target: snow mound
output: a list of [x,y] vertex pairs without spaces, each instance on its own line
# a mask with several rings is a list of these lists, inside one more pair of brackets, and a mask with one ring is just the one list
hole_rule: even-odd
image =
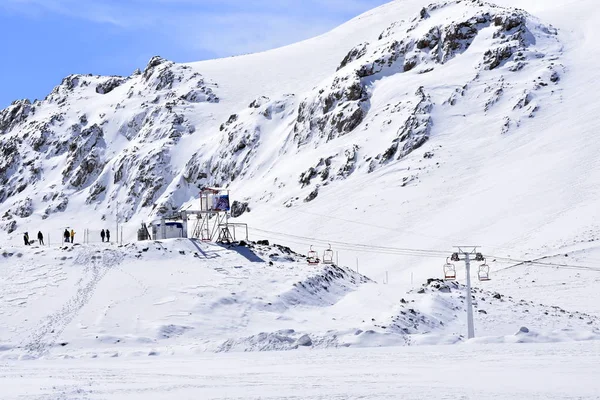
[[[306,263],[306,258],[283,246],[250,244],[221,246],[186,239],[144,242],[117,247],[113,245],[71,245],[53,249],[34,247],[15,262],[4,261],[2,280],[11,284],[2,293],[0,340],[3,355],[9,358],[24,354],[32,357],[80,354],[138,354],[141,348],[162,353],[166,346],[183,349],[200,346],[206,350],[222,350],[236,348],[232,343],[240,337],[257,337],[247,342],[254,350],[279,349],[290,340],[305,347],[318,342],[317,338],[303,337],[304,333],[288,340],[284,334],[261,335],[258,327],[282,327],[274,331],[289,332],[283,328],[288,324],[297,325],[288,315],[300,308],[308,310],[329,308],[371,280],[350,270],[333,265],[311,266]],[[11,261],[17,251],[6,249],[6,259]]]
[[[479,288],[473,288],[472,296],[477,336],[496,336],[498,332],[504,332],[511,329],[518,333],[512,336],[515,342],[530,342],[552,340],[561,340],[600,339],[600,317],[575,311],[571,312],[556,306],[550,306],[511,297]],[[446,342],[457,342],[465,340],[464,335],[466,324],[466,287],[460,283],[431,279],[422,288],[407,295],[410,300],[401,299],[397,312],[392,318],[388,326],[378,326],[387,332],[411,335],[414,342],[422,344],[436,342],[440,336],[449,335],[455,339],[441,338]],[[493,341],[493,339],[480,338],[479,342]],[[528,330],[532,327],[538,334]],[[527,327],[523,330],[519,325]]]

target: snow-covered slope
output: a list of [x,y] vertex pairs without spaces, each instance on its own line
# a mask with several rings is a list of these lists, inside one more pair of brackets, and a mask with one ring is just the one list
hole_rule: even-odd
[[[397,0],[371,11],[318,38],[263,53],[181,65],[156,57],[129,77],[69,76],[43,101],[18,101],[0,113],[0,237],[7,253],[23,257],[7,256],[3,285],[4,347],[37,355],[62,342],[71,348],[110,352],[125,343],[148,350],[180,345],[215,350],[291,348],[307,334],[314,346],[456,342],[464,324],[459,286],[446,293],[428,287],[422,294],[417,289],[426,279],[441,276],[441,266],[454,245],[479,244],[492,268],[493,280],[483,287],[479,327],[488,340],[542,340],[596,338],[598,313],[596,240],[600,235],[598,196],[600,184],[595,93],[599,81],[597,67],[599,11],[594,1],[444,1],[425,6],[421,0]],[[260,274],[236,254],[202,247],[196,251],[189,242],[173,244],[162,256],[154,244],[107,249],[87,246],[73,250],[39,249],[39,255],[17,248],[22,232],[42,230],[55,244],[66,226],[80,232],[114,226],[117,203],[126,241],[134,242],[139,222],[188,204],[202,185],[228,185],[234,198],[250,209],[239,218],[250,225],[251,240],[268,239],[302,253],[311,245],[321,250],[331,243],[345,272],[331,293],[300,297],[290,281],[309,282],[331,270],[310,270],[294,255],[289,271],[270,265]],[[225,283],[243,280],[241,297]],[[197,287],[207,281],[214,286],[203,304],[204,289]],[[373,281],[358,285],[359,274],[350,272],[349,265]],[[513,335],[522,324],[532,329],[532,335]],[[519,263],[543,257],[546,264]],[[258,297],[275,309],[260,309]],[[407,340],[406,331],[425,335]],[[464,270],[459,266],[459,281],[464,281]],[[398,303],[404,297],[416,306]]]
[[[461,284],[434,280],[404,294],[389,285],[382,285],[352,270],[334,265],[309,266],[304,258],[285,247],[250,244],[226,247],[185,239],[175,239],[122,246],[102,245],[78,245],[52,249],[36,246],[28,253],[18,249],[5,249],[1,257],[0,359],[28,359],[42,357],[108,357],[112,356],[185,355],[201,352],[288,350],[301,348],[368,347],[386,345],[451,344],[464,342],[465,308],[465,289]],[[589,314],[554,306],[516,298],[479,287],[474,292],[479,342],[543,342],[600,339],[600,319],[597,312]]]
[[[416,12],[397,1],[362,16],[324,36],[295,45],[260,54],[185,65],[175,64],[157,56],[130,77],[68,76],[44,101],[17,101],[0,115],[3,153],[2,177],[3,227],[11,233],[41,219],[64,220],[81,209],[94,214],[86,219],[94,225],[113,214],[116,201],[122,203],[120,214],[127,221],[177,209],[204,185],[229,185],[256,210],[285,206],[292,207],[300,200],[309,201],[328,190],[323,186],[346,187],[338,182],[358,174],[362,179],[377,180],[376,170],[384,173],[436,135],[441,135],[463,115],[487,132],[486,137],[510,133],[529,122],[545,106],[560,103],[564,70],[561,39],[556,29],[525,12],[482,2],[458,1],[431,5]],[[438,166],[435,141],[414,158],[426,157],[419,170],[396,178],[407,185]],[[402,169],[416,168],[409,160]]]
[[[283,246],[270,247],[257,245],[225,247],[188,240],[176,240],[118,247],[98,245],[69,246],[54,250],[35,248],[33,254],[24,253],[19,249],[5,251],[2,261],[2,321],[0,341],[4,350],[13,350],[32,356],[45,355],[62,347],[67,351],[137,352],[142,349],[183,347],[187,349],[221,351],[239,348],[256,350],[289,348],[300,345],[327,345],[326,341],[335,342],[335,335],[323,328],[323,318],[297,332],[289,326],[312,312],[334,306],[342,297],[371,280],[349,270],[332,265],[317,268],[305,268],[306,261]],[[302,336],[310,331],[312,338]],[[321,330],[323,338],[316,336]]]

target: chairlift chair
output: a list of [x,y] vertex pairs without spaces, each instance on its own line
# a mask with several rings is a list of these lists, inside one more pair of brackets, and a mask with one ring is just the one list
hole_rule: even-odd
[[329,245],[329,249],[324,250],[323,257],[323,263],[326,264],[334,264],[333,258],[334,256],[333,250],[331,249],[331,245]]
[[318,257],[318,253],[312,249],[312,246],[310,246],[310,249],[307,255],[307,260],[308,264],[312,265],[316,265],[320,263],[320,261]]
[[478,276],[479,281],[487,281],[491,280],[490,277],[490,268],[486,263],[484,259],[484,264],[479,265]]
[[443,266],[444,274],[444,279],[447,280],[455,280],[456,278],[456,269],[454,264],[449,262],[447,257],[445,265]]

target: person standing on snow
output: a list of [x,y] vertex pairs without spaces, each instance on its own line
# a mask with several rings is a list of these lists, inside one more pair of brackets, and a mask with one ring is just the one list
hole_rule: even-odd
[[72,243],[74,242],[74,238],[75,234],[74,230],[72,229],[70,233],[71,244]]
[[41,231],[39,231],[37,236],[40,244],[44,246],[43,235]]
[[110,242],[110,232],[107,228],[106,230],[106,238],[107,242]]
[[63,236],[64,243],[68,243],[70,240],[70,235],[68,229],[65,229]]
[[104,229],[102,229],[100,235],[103,243],[105,240],[105,233]]
[[24,243],[25,245],[29,245],[29,241],[28,234],[26,231],[24,234]]

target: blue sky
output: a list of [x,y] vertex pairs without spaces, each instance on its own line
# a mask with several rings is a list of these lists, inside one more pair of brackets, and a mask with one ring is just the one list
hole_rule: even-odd
[[43,99],[62,78],[72,73],[87,73],[107,75],[128,75],[137,68],[143,68],[152,55],[159,55],[178,62],[187,62],[259,51],[291,43],[323,33],[361,13],[391,0],[0,0],[0,36],[2,40],[0,71],[0,110],[16,98]]

